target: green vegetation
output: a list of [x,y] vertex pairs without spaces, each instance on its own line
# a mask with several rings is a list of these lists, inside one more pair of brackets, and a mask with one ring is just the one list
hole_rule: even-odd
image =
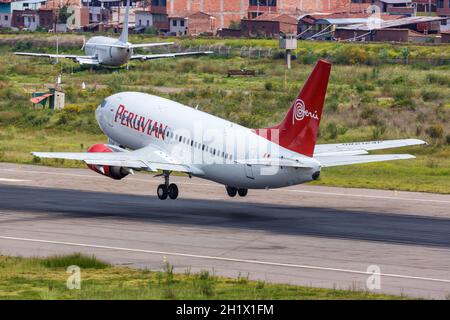
[[[29,151],[85,151],[91,144],[106,141],[94,120],[94,110],[104,97],[116,92],[128,90],[145,92],[162,96],[199,109],[252,128],[266,127],[280,122],[311,70],[313,63],[319,58],[329,58],[334,61],[318,143],[328,143],[416,137],[427,141],[430,146],[409,148],[393,152],[416,154],[419,159],[324,169],[320,180],[313,184],[450,193],[450,51],[448,45],[351,44],[327,42],[299,42],[298,57],[290,71],[286,70],[282,59],[270,58],[245,58],[233,55],[229,57],[216,55],[197,58],[164,59],[145,62],[132,62],[129,71],[122,69],[99,69],[94,72],[65,60],[56,65],[44,59],[18,57],[11,54],[12,50],[39,50],[54,52],[49,35],[40,34],[34,41],[40,41],[37,47],[28,41],[17,41],[13,44],[0,46],[0,161],[71,166],[82,166],[78,163],[46,160],[42,161],[31,156]],[[44,91],[61,71],[63,75],[63,88],[66,94],[66,109],[62,111],[34,110],[29,100],[32,91]],[[219,45],[236,48],[246,46],[277,48],[277,40],[247,39],[180,38],[182,46]],[[243,69],[256,70],[256,77],[227,77],[228,69]],[[70,45],[70,40],[80,36],[69,36],[61,42],[63,52],[80,52]],[[130,41],[137,42],[162,40],[136,34]],[[389,63],[389,59],[409,60],[409,64]],[[427,59],[441,59],[440,66],[427,63]],[[18,36],[12,34],[0,36],[0,41]],[[85,90],[80,89],[83,82],[87,85]]]
[[[162,264],[161,271],[139,270],[122,267],[115,267],[99,260],[93,256],[85,256],[81,254],[74,254],[66,256],[56,256],[45,258],[28,258],[0,256],[0,299],[405,299],[400,297],[361,291],[353,287],[347,290],[333,289],[325,289],[268,283],[261,281],[252,281],[240,275],[235,279],[220,277],[208,271],[202,271],[196,274],[192,274],[189,269],[183,270],[176,270],[167,261]],[[66,286],[68,277],[67,266],[76,265],[81,268],[81,289],[68,290]]]

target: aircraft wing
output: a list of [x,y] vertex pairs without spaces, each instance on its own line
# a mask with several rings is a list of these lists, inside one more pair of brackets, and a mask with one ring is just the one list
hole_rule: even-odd
[[87,164],[96,165],[119,166],[136,169],[142,169],[150,171],[165,170],[190,173],[196,170],[193,168],[180,162],[154,146],[148,146],[134,151],[110,152],[36,152],[32,152],[33,155],[42,158],[55,158],[62,159],[83,161]]
[[358,164],[365,163],[386,161],[408,159],[412,159],[416,157],[408,154],[391,154],[389,155],[359,155],[329,156],[315,156],[314,158],[320,162],[323,167],[329,167],[345,165]]
[[78,55],[62,54],[51,54],[39,53],[19,52],[15,52],[15,55],[28,56],[36,57],[53,58],[57,59],[58,58],[62,58],[71,59],[78,63],[83,64],[98,65],[99,63],[98,59],[96,57],[92,56],[82,56]]
[[207,54],[211,54],[214,52],[212,51],[198,51],[196,52],[186,52],[174,53],[160,54],[140,55],[132,55],[130,59],[133,60],[147,60],[165,58],[173,58],[178,56],[199,55]]
[[358,154],[364,154],[368,151],[402,147],[409,146],[426,144],[426,142],[418,139],[401,139],[397,140],[375,141],[362,142],[358,142],[335,144],[324,144],[316,145],[314,152],[314,157],[320,156],[331,155],[338,155],[346,153],[348,154],[351,153],[355,155]]
[[135,44],[131,44],[130,48],[143,48],[150,47],[165,46],[172,45],[175,43],[173,42],[154,42],[156,43],[151,43]]

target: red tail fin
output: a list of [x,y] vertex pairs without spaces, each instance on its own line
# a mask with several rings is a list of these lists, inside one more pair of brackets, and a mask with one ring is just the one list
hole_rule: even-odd
[[255,132],[260,135],[267,135],[268,140],[272,140],[270,130],[279,129],[279,145],[283,147],[310,157],[313,155],[317,135],[326,93],[331,68],[331,64],[324,60],[319,60],[290,109],[281,123],[274,127],[266,129],[267,131],[263,131],[264,129],[257,129]]

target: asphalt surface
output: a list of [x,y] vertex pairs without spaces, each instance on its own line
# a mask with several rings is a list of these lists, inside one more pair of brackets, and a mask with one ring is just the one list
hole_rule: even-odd
[[[120,181],[115,181],[85,169],[63,169],[7,164],[0,164],[0,254],[31,256],[44,256],[59,253],[82,252],[95,255],[114,264],[161,270],[164,258],[174,265],[176,272],[209,270],[221,275],[236,277],[241,276],[273,282],[346,289],[357,289],[427,298],[450,298],[450,195],[322,187],[304,185],[274,190],[251,190],[246,198],[228,198],[223,186],[205,180],[173,177],[180,190],[180,199],[160,201],[156,196],[156,186],[163,180],[147,174],[137,174]],[[380,289],[368,289],[367,280],[378,269],[380,273]]]

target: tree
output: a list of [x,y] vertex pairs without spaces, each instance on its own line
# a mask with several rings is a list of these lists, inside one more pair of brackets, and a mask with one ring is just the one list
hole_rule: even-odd
[[230,22],[229,28],[233,30],[240,30],[241,26],[241,22],[240,21],[236,21],[232,20]]

